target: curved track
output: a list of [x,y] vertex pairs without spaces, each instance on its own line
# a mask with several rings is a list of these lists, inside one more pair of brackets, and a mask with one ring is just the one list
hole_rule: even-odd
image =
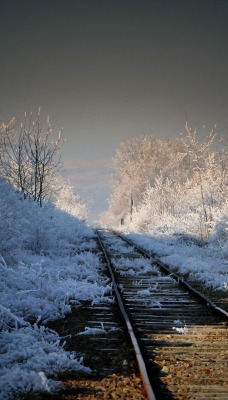
[[227,375],[228,359],[228,346],[227,313],[215,305],[205,296],[201,297],[199,292],[194,291],[188,284],[169,272],[166,267],[148,255],[143,255],[142,250],[125,241],[119,235],[103,230],[97,230],[100,245],[104,253],[122,314],[126,322],[131,339],[135,349],[139,367],[148,398],[152,400],[175,399],[228,399],[228,379]]

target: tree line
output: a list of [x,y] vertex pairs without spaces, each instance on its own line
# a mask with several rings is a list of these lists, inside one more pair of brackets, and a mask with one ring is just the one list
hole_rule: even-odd
[[152,135],[143,135],[124,141],[117,150],[113,160],[113,167],[114,171],[112,185],[112,191],[109,201],[109,208],[101,217],[101,223],[113,226],[118,226],[120,221],[126,225],[130,224],[141,231],[147,231],[152,223],[159,220],[164,226],[168,219],[187,219],[197,221],[200,237],[208,237],[219,212],[225,206],[227,199],[227,135],[217,135],[215,128],[208,132],[204,126],[198,130],[190,127],[186,121],[185,133],[172,138],[158,138]]

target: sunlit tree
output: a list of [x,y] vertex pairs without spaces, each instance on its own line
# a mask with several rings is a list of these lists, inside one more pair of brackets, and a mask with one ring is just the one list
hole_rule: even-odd
[[[113,160],[114,173],[113,178],[113,188],[109,203],[110,210],[117,219],[128,216],[131,210],[129,205],[132,199],[134,210],[141,202],[145,191],[148,185],[153,185],[161,173],[164,179],[169,178],[174,182],[176,181],[185,180],[189,170],[183,156],[183,147],[181,142],[174,139],[159,139],[153,136],[142,136],[127,140],[120,145]],[[180,168],[180,159],[182,163]]]
[[[124,225],[143,232],[157,228],[161,232],[174,229],[185,231],[203,239],[209,236],[218,222],[217,218],[227,197],[227,154],[225,150],[224,140],[218,140],[214,129],[210,132],[203,136],[193,128],[192,130],[186,122],[186,133],[172,139],[159,139],[152,136],[142,136],[124,141],[120,146],[113,160],[114,170],[113,187],[109,202],[109,209],[102,215],[101,223],[111,226],[119,226],[124,219]],[[134,200],[133,206],[129,204],[130,199]]]

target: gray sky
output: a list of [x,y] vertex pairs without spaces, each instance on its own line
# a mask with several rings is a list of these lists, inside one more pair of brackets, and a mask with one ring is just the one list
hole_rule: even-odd
[[48,116],[60,129],[63,124],[66,141],[63,151],[65,173],[78,193],[89,199],[93,217],[106,208],[111,174],[111,160],[120,142],[134,136],[152,133],[159,136],[174,136],[183,130],[186,116],[191,126],[206,123],[210,129],[215,122],[227,132],[228,90],[228,0],[36,0],[0,0],[0,116],[4,119],[14,114],[19,120],[23,118],[24,111],[37,111],[41,105],[43,117]]

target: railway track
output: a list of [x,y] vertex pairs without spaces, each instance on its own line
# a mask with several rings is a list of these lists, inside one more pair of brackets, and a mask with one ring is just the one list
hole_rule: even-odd
[[103,230],[96,230],[100,245],[105,257],[113,282],[113,286],[134,347],[142,379],[149,400],[189,399],[193,400],[212,399],[228,400],[228,344],[227,313],[204,296],[202,296],[177,276],[169,273],[168,269],[155,259],[114,233]]

